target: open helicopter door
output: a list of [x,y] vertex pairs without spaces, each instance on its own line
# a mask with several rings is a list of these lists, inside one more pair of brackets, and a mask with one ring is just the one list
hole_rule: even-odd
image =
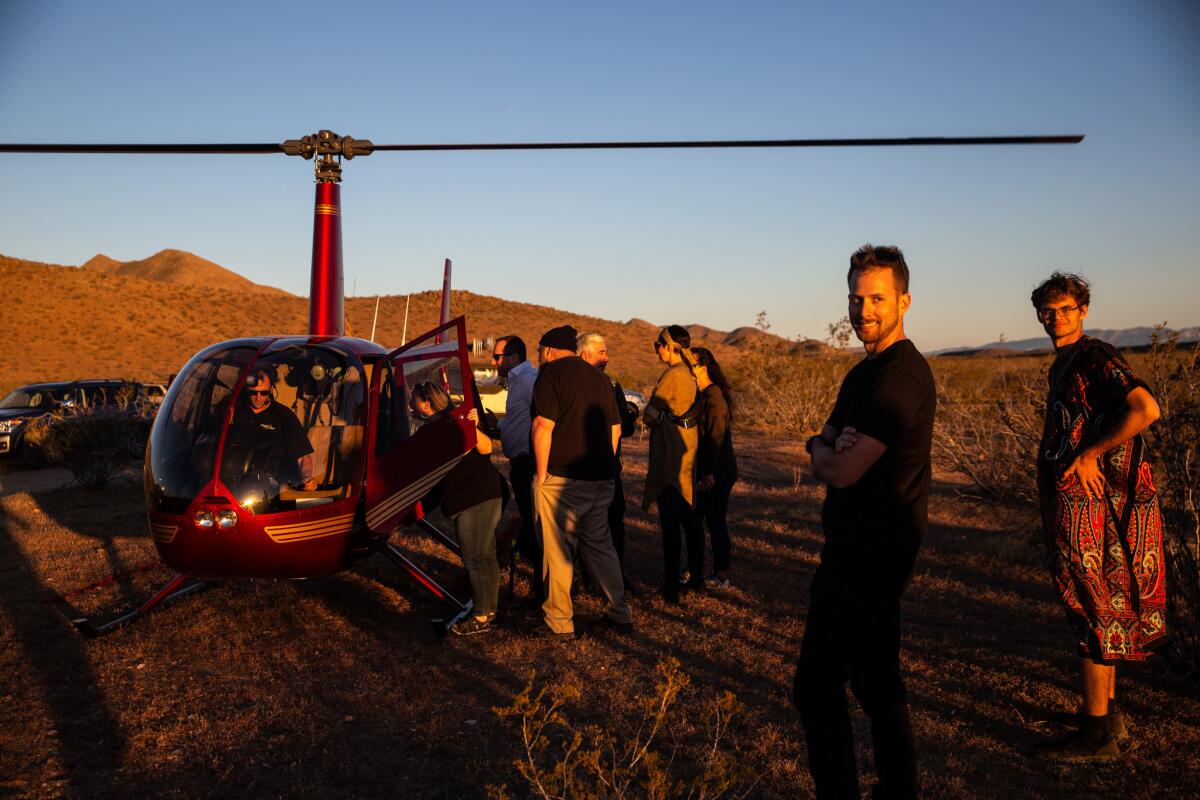
[[[384,535],[395,529],[425,494],[475,445],[475,426],[466,416],[475,405],[472,376],[466,349],[465,320],[461,316],[396,349],[377,363],[371,379],[371,415],[367,443],[366,523],[370,530]],[[429,380],[447,390],[454,407],[448,414],[426,422],[415,417],[409,407],[413,386]]]

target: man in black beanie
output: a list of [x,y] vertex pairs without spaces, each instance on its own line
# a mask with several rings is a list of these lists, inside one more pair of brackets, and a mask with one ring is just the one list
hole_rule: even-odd
[[632,614],[625,600],[621,567],[608,530],[607,509],[613,497],[617,447],[620,437],[620,417],[611,386],[604,375],[576,355],[577,331],[569,325],[550,329],[539,340],[540,369],[533,393],[532,445],[535,463],[534,502],[543,540],[543,570],[548,594],[543,607],[545,626],[537,628],[537,634],[567,637],[575,635],[571,597],[575,551],[609,600],[600,623],[622,632],[632,628]]

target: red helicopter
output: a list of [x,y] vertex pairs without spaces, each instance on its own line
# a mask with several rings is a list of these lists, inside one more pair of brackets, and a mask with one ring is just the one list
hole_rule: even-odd
[[[84,635],[97,636],[144,615],[158,605],[201,588],[205,580],[235,577],[305,578],[334,574],[377,552],[390,559],[455,612],[451,619],[434,621],[440,632],[471,611],[471,600],[460,600],[387,540],[402,524],[417,524],[457,553],[457,543],[425,519],[418,501],[475,443],[475,428],[466,413],[478,403],[468,359],[465,318],[449,319],[450,261],[445,263],[440,326],[394,350],[345,334],[340,213],[341,161],[382,151],[717,148],[1075,144],[1084,136],[921,137],[911,138],[377,145],[326,130],[279,144],[1,144],[0,152],[29,153],[217,154],[285,154],[315,161],[316,183],[308,334],[252,337],[216,343],[192,357],[176,376],[157,414],[146,450],[144,484],[150,534],[164,563],[179,573],[143,605],[103,624],[80,618],[73,622]],[[235,419],[252,394],[266,391],[297,416],[312,448],[311,462],[303,465],[239,437]],[[449,417],[421,426],[407,407],[413,385],[431,379],[440,382],[457,402]]]

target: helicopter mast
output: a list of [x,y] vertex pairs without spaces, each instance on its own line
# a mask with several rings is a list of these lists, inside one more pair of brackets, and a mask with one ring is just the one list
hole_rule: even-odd
[[344,336],[344,295],[340,214],[340,186],[337,182],[317,180],[314,214],[312,260],[310,288],[309,334],[315,336]]
[[309,334],[313,336],[345,336],[340,190],[341,172],[341,159],[371,154],[372,142],[339,136],[328,129],[315,134],[282,143],[281,149],[289,155],[299,155],[306,159],[316,159],[315,167],[316,189],[315,196],[310,291]]

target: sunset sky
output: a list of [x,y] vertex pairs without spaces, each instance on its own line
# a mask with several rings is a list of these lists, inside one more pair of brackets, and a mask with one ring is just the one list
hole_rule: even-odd
[[[456,288],[604,317],[738,327],[765,310],[776,334],[819,338],[845,310],[845,269],[849,253],[864,242],[900,244],[914,269],[908,333],[925,350],[1039,334],[1027,296],[1037,281],[1056,268],[1082,272],[1095,283],[1090,321],[1097,328],[1200,324],[1200,277],[1194,247],[1200,222],[1200,17],[1193,2],[646,3],[479,2],[382,4],[91,2],[0,2],[0,142],[276,142],[328,128],[378,143],[677,139],[1086,134],[1077,146],[909,149],[378,154],[344,163],[343,221],[346,292],[396,294],[438,287],[442,258],[454,259]],[[97,253],[132,261],[169,247],[188,250],[257,281],[306,295],[311,242],[312,164],[282,156],[1,156],[0,254],[75,266]]]

